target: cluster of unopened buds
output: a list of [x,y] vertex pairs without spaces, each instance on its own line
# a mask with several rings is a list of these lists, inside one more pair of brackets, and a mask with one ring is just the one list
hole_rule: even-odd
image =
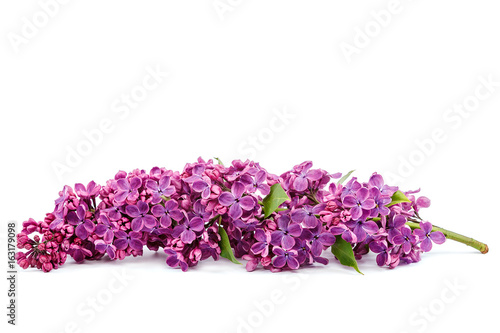
[[186,165],[182,172],[155,167],[148,172],[137,169],[129,173],[121,171],[101,186],[92,181],[86,185],[65,186],[55,201],[55,209],[40,222],[30,219],[24,222],[22,231],[17,235],[17,247],[27,251],[16,253],[17,262],[22,268],[35,267],[47,272],[64,264],[69,254],[76,262],[99,259],[106,256],[113,260],[142,255],[145,247],[153,251],[163,250],[167,255],[166,263],[172,267],[179,267],[184,271],[211,256],[216,261],[222,256],[238,264],[239,257],[247,261],[246,270],[252,271],[261,266],[274,272],[298,268],[315,263],[328,264],[322,252],[329,248],[340,263],[351,266],[358,270],[356,260],[371,251],[375,253],[377,265],[393,268],[402,263],[419,262],[422,253],[430,251],[434,244],[441,244],[448,238],[470,245],[484,253],[488,251],[487,245],[469,238],[434,226],[420,218],[420,209],[429,207],[431,201],[424,196],[416,197],[417,191],[402,192],[396,187],[385,184],[381,175],[374,173],[367,182],[360,182],[355,177],[348,179],[350,175],[331,174],[324,170],[311,168],[313,163],[306,161],[279,176],[269,173],[256,162],[235,160],[227,167],[216,161],[199,158],[197,162]]

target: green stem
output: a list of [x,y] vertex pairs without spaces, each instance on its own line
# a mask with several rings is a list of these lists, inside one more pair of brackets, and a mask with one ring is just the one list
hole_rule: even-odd
[[[432,231],[439,231],[443,233],[447,239],[450,239],[464,244],[472,247],[485,254],[489,251],[487,244],[478,241],[471,238],[439,227],[433,225]],[[420,229],[420,224],[417,222],[412,222],[410,221],[405,223],[412,229]]]

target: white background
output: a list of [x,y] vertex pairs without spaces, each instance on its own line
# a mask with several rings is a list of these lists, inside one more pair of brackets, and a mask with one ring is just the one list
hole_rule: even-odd
[[[290,332],[376,329],[391,332],[491,331],[498,315],[499,288],[496,278],[498,258],[498,162],[500,87],[499,5],[492,1],[401,1],[382,27],[371,14],[392,8],[389,1],[220,1],[227,11],[218,13],[212,1],[72,1],[51,8],[52,14],[45,23],[41,2],[31,1],[2,1],[0,6],[1,44],[0,78],[2,206],[2,251],[6,251],[6,221],[41,220],[64,184],[104,182],[120,170],[161,166],[178,170],[201,155],[206,159],[216,156],[228,163],[233,159],[248,157],[253,136],[260,147],[252,157],[271,172],[279,174],[306,159],[331,172],[356,170],[356,175],[365,181],[374,170],[390,176],[402,189],[422,188],[422,193],[432,199],[432,207],[421,213],[433,223],[487,242],[492,250],[486,255],[450,241],[423,256],[422,262],[390,270],[378,268],[370,254],[359,263],[364,277],[340,265],[325,251],[332,264],[276,275],[262,269],[252,273],[223,259],[218,262],[207,260],[186,273],[166,267],[164,252],[118,262],[103,261],[78,265],[71,259],[60,269],[47,274],[32,269],[20,272],[18,287],[18,327],[6,325],[7,281],[2,277],[2,327],[8,326],[9,332],[47,332],[174,331],[178,329],[209,332]],[[123,94],[139,93],[149,68],[169,73],[135,108],[117,110]],[[89,147],[84,132],[95,131],[104,120],[112,126]],[[86,146],[87,155],[67,166],[68,151]],[[472,111],[463,117],[448,109],[465,102]],[[61,176],[53,170],[57,162],[68,167]],[[342,51],[349,43],[357,52],[348,57]],[[489,92],[480,79],[498,82]],[[286,109],[290,115],[286,122],[275,117]],[[441,132],[439,142],[429,143],[434,131]],[[115,277],[123,273],[129,277],[125,283]],[[40,27],[28,31],[34,21]],[[363,39],[365,28],[372,35]],[[89,305],[96,298],[96,309]]]

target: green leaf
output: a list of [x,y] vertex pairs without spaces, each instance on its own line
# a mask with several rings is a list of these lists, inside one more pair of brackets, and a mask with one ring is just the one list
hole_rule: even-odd
[[218,164],[224,166],[222,162],[218,157],[214,157],[214,159],[218,161]]
[[266,218],[278,209],[281,204],[290,199],[279,183],[278,183],[271,186],[270,192],[263,200],[263,205],[264,217]]
[[221,237],[221,241],[220,239],[219,244],[221,251],[220,256],[228,259],[232,262],[236,264],[241,264],[236,258],[232,250],[228,236],[226,232],[222,226],[219,226],[218,232]]
[[341,184],[356,170],[352,170],[347,173],[347,174],[340,178],[338,182],[337,183],[337,184]]
[[389,207],[393,205],[405,202],[411,202],[406,196],[404,193],[398,190],[393,194],[391,203],[385,206]]
[[340,262],[341,264],[347,266],[352,267],[360,274],[364,275],[358,268],[356,259],[355,259],[353,250],[351,244],[343,239],[340,235],[337,235],[335,243],[331,246],[331,251]]

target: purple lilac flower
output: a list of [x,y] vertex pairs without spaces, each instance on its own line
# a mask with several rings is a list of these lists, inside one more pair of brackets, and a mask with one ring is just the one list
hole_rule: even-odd
[[410,252],[413,246],[416,242],[417,238],[412,234],[412,230],[408,227],[403,227],[401,230],[401,234],[394,236],[392,240],[394,244],[399,245],[401,245],[404,253],[407,254]]
[[356,221],[350,220],[352,221],[346,222],[346,226],[347,226],[353,230],[353,232],[356,236],[358,242],[361,242],[366,239],[366,236],[375,234],[378,230],[378,226],[375,222],[368,220],[360,220]]
[[242,182],[247,185],[248,190],[251,194],[259,190],[261,191],[262,195],[266,195],[270,193],[270,186],[263,182],[265,182],[267,178],[267,172],[263,170],[261,170],[256,173],[255,178],[251,177],[249,174],[245,174],[241,176],[241,182]]
[[343,224],[339,224],[339,225],[332,227],[331,227],[329,231],[334,235],[341,235],[342,239],[343,239],[347,242],[352,243],[357,243],[358,241],[357,236],[352,232],[353,231]]
[[151,229],[157,224],[157,220],[153,216],[148,214],[149,212],[149,206],[146,202],[142,201],[138,201],[136,205],[128,205],[126,208],[126,213],[133,218],[131,226],[131,230],[138,232],[144,229]]
[[153,192],[153,197],[151,201],[154,204],[158,203],[162,200],[162,196],[170,197],[175,192],[175,188],[171,183],[170,176],[165,175],[160,178],[159,182],[149,179],[146,182],[146,187]]
[[292,222],[291,217],[287,215],[283,215],[278,218],[277,224],[279,229],[275,231],[271,234],[272,238],[271,243],[277,246],[281,246],[284,248],[289,249],[293,247],[295,243],[295,237],[299,237],[301,235],[302,229],[300,225]]
[[309,185],[309,182],[316,181],[322,178],[323,175],[320,169],[309,170],[312,166],[312,162],[306,162],[303,167],[299,174],[293,181],[293,187],[295,190],[300,192],[306,190]]
[[314,257],[319,257],[323,251],[324,247],[332,246],[335,242],[335,236],[330,232],[323,232],[321,227],[323,226],[319,225],[312,229],[303,229],[302,233],[301,238],[309,241],[311,245],[311,252]]
[[390,196],[383,195],[378,188],[374,187],[373,187],[369,189],[370,195],[373,199],[375,203],[375,207],[371,210],[370,215],[370,217],[377,217],[380,215],[389,215],[390,211],[390,210],[386,205],[390,203],[391,203],[392,199]]
[[369,187],[374,187],[378,189],[381,193],[383,196],[387,196],[392,197],[392,196],[398,189],[398,187],[394,186],[389,186],[385,184],[383,178],[380,174],[374,173],[370,178],[369,182],[368,183]]
[[110,222],[106,215],[102,214],[99,217],[99,222],[95,228],[95,234],[100,237],[103,237],[103,240],[107,243],[111,243],[114,237],[114,232],[118,230],[118,227],[114,224]]
[[64,224],[65,220],[64,211],[62,210],[58,211],[54,211],[53,215],[55,216],[55,219],[50,223],[49,228],[53,230],[57,230],[61,228]]
[[183,272],[187,271],[188,267],[188,265],[184,260],[183,255],[171,249],[165,247],[164,251],[168,256],[166,260],[166,263],[171,267],[175,267],[180,266]]
[[186,244],[191,244],[196,238],[196,232],[200,232],[204,230],[204,221],[199,217],[193,217],[190,221],[186,221],[182,224],[177,225],[174,229],[172,235],[174,238],[178,238],[180,236],[181,241]]
[[375,253],[378,253],[376,260],[378,266],[390,265],[390,259],[389,250],[387,246],[384,242],[371,242],[369,245],[370,250]]
[[233,183],[231,190],[231,193],[227,192],[222,193],[219,198],[219,203],[224,206],[229,207],[229,216],[233,219],[237,219],[241,217],[243,213],[242,209],[249,211],[253,209],[255,205],[254,199],[250,196],[246,196],[242,197],[245,190],[245,185],[238,181]]
[[121,178],[116,181],[118,189],[114,198],[116,202],[123,202],[128,199],[129,200],[136,200],[139,195],[138,190],[142,184],[141,178],[137,177],[131,177],[130,181],[124,178]]
[[107,253],[110,258],[110,259],[114,260],[116,257],[116,246],[114,245],[110,242],[103,240],[100,239],[95,241],[95,250],[101,253]]
[[420,248],[421,246],[422,251],[427,252],[432,249],[432,242],[437,243],[435,244],[440,244],[444,243],[446,239],[443,233],[439,231],[432,232],[432,224],[429,222],[420,222],[420,229],[415,229],[414,232],[415,235],[418,236],[419,240],[421,243]]
[[87,198],[94,197],[99,194],[100,188],[101,190],[101,185],[96,185],[95,181],[92,181],[88,183],[87,187],[80,183],[75,184],[75,190],[76,194],[82,198]]
[[211,190],[211,185],[209,181],[208,182],[202,179],[200,180],[198,180],[193,183],[192,187],[194,191],[201,193],[201,197],[204,199],[208,199],[210,198]]
[[351,209],[350,211],[352,219],[355,220],[359,219],[362,215],[364,210],[368,211],[375,208],[375,201],[369,197],[369,190],[365,188],[361,188],[357,190],[355,195],[347,195],[343,198],[343,202],[344,206]]
[[90,257],[92,256],[92,252],[88,249],[77,244],[71,244],[71,245],[68,252],[73,258],[77,263],[82,263],[85,258],[86,257]]
[[325,208],[326,204],[322,203],[324,204],[319,204],[314,206],[314,207],[307,205],[300,209],[294,210],[291,214],[291,218],[293,222],[300,223],[304,223],[305,228],[315,228],[320,222],[318,218],[314,215],[318,215]]
[[68,213],[67,218],[68,223],[74,226],[76,226],[75,231],[76,236],[82,239],[86,239],[94,229],[95,225],[90,220],[86,219],[86,210],[84,206],[80,204],[75,213],[75,211]]
[[394,216],[389,216],[389,220],[387,226],[388,237],[389,242],[394,243],[393,238],[401,234],[400,230],[401,230],[407,221],[406,219],[407,218],[402,215],[392,215]]
[[120,230],[115,233],[116,240],[115,238],[114,244],[117,250],[125,250],[128,246],[134,250],[139,251],[143,249],[143,244],[141,240],[142,234],[138,232],[132,231],[127,234],[126,232]]
[[266,232],[261,229],[257,229],[259,230],[256,230],[254,236],[257,241],[257,242],[252,245],[251,250],[255,255],[259,255],[260,254],[263,258],[264,257],[268,256],[269,252],[269,248],[271,241],[271,234],[270,232]]
[[278,247],[274,247],[273,252],[276,256],[274,257],[272,262],[274,267],[278,268],[282,268],[286,266],[287,266],[292,269],[298,269],[299,267],[299,263],[297,259],[297,254],[295,250],[288,250],[284,248]]
[[168,200],[165,204],[165,206],[160,205],[156,205],[152,207],[151,212],[155,217],[160,218],[160,225],[165,228],[168,228],[172,223],[172,219],[179,222],[183,218],[183,214],[181,212],[178,208],[178,203],[174,200]]

